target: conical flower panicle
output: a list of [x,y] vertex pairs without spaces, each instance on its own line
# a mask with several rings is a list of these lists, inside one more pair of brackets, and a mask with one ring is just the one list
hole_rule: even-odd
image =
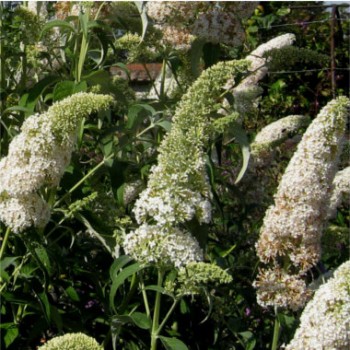
[[[266,282],[275,291],[280,289],[280,277],[274,281],[270,276],[281,276],[277,272],[282,269],[294,279],[302,278],[305,273],[319,261],[321,251],[320,240],[326,219],[333,181],[336,171],[350,106],[350,100],[345,97],[340,97],[328,103],[322,110],[306,131],[282,178],[275,196],[275,204],[267,210],[256,248],[259,257],[262,262],[270,266],[267,270],[261,269],[255,284],[258,289],[258,298],[263,306],[272,305],[288,306],[296,304],[292,297],[281,305],[279,304],[279,293],[266,291]],[[300,303],[300,307],[304,304]]]
[[209,114],[218,109],[223,86],[228,78],[247,69],[247,64],[243,61],[233,61],[229,62],[222,62],[206,70],[182,98],[175,113],[171,130],[160,146],[159,150],[158,165],[153,168],[149,179],[148,186],[137,201],[134,210],[136,218],[139,223],[146,222],[150,217],[159,224],[177,224],[191,220],[195,215],[200,222],[209,222],[211,218],[210,211],[210,200],[211,196],[209,183],[206,173],[204,148],[208,142],[210,127]]
[[63,174],[66,167],[69,163],[76,139],[76,131],[81,119],[92,113],[108,107],[112,100],[111,96],[88,93],[79,93],[54,104],[43,114],[35,114],[27,118],[23,124],[20,133],[10,142],[8,155],[0,160],[0,219],[15,232],[20,232],[33,225],[40,227],[45,225],[49,218],[49,212],[48,205],[38,196],[37,191],[44,187],[50,187],[57,186]]

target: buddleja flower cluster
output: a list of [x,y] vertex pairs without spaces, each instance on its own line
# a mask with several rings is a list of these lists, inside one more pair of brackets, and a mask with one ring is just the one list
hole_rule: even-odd
[[42,350],[103,350],[103,347],[97,343],[95,339],[82,333],[69,333],[62,336],[55,337],[50,340],[45,344],[38,349]]
[[49,219],[49,209],[48,205],[37,192],[43,187],[52,187],[57,186],[62,175],[70,160],[76,137],[76,130],[82,118],[101,109],[107,108],[111,101],[111,97],[107,96],[88,93],[78,93],[51,106],[47,112],[42,114],[35,114],[27,118],[23,124],[20,132],[12,141],[9,146],[8,155],[0,160],[0,219],[16,233],[21,232],[30,226],[43,227]]
[[241,22],[242,19],[250,16],[258,4],[258,2],[217,2],[195,1],[177,2],[171,1],[165,2],[157,1],[147,2],[147,14],[156,24],[155,26],[161,29],[163,33],[163,37],[166,42],[179,48],[187,48],[195,37],[197,37],[208,42],[217,43],[224,43],[228,45],[240,45],[244,39],[245,35]]
[[350,100],[345,97],[339,97],[326,105],[308,128],[303,137],[283,176],[275,196],[275,204],[267,210],[257,245],[257,253],[262,262],[271,266],[260,271],[255,284],[258,289],[258,302],[263,306],[274,305],[296,309],[302,307],[307,300],[308,294],[303,277],[309,269],[319,261],[320,255],[320,241],[332,188],[332,184],[337,168],[337,164],[344,134],[350,106]]
[[219,108],[219,98],[225,83],[231,76],[247,69],[246,61],[233,61],[218,64],[204,71],[201,76],[192,86],[184,96],[175,112],[171,131],[163,141],[159,149],[158,165],[152,169],[147,188],[141,194],[135,205],[134,211],[137,222],[142,226],[125,237],[124,247],[127,253],[139,261],[158,264],[163,263],[177,267],[184,266],[190,262],[203,260],[203,254],[196,239],[188,232],[178,226],[196,217],[200,223],[209,223],[211,219],[211,193],[205,167],[205,158],[204,149],[208,141],[210,130],[209,114]]
[[[260,45],[244,59],[249,62],[249,70],[250,74],[237,85],[231,78],[226,85],[233,87],[231,91],[234,97],[234,103],[235,111],[239,113],[241,118],[242,118],[248,113],[252,112],[257,106],[256,100],[261,94],[263,90],[258,85],[259,81],[268,73],[268,69],[267,65],[268,59],[266,57],[271,50],[277,50],[289,47],[292,45],[295,40],[295,34],[284,34],[272,39],[265,43]],[[225,105],[228,105],[227,100]],[[245,5],[248,2],[244,2]]]
[[178,268],[185,265],[190,261],[199,261],[203,259],[203,253],[198,243],[189,232],[180,229],[176,227],[167,227],[159,225],[153,225],[143,224],[136,230],[127,236],[127,239],[124,244],[124,249],[126,253],[131,255],[138,261],[144,264],[156,264],[157,266],[168,267],[174,266]]
[[246,57],[246,60],[250,62],[250,70],[252,73],[244,79],[233,89],[233,93],[235,97],[239,97],[245,92],[247,92],[256,86],[261,79],[268,73],[267,60],[266,55],[268,55],[268,52],[272,50],[276,50],[291,46],[294,42],[296,38],[294,34],[287,33],[289,34],[284,34],[272,39],[265,43],[259,46]]
[[[202,262],[191,262],[185,267],[179,269],[175,288],[174,288],[177,295],[189,295],[198,294],[201,292],[201,288],[208,286],[211,283],[215,285],[222,284],[226,284],[232,282],[232,276],[228,274],[225,270],[216,265]],[[169,289],[169,286],[165,287]]]
[[243,61],[232,61],[219,63],[203,72],[201,76],[191,87],[182,99],[175,113],[171,130],[159,148],[158,165],[152,169],[147,188],[136,202],[134,211],[138,223],[145,222],[150,219],[161,225],[173,225],[188,221],[195,217],[202,223],[210,223],[211,215],[211,209],[210,200],[211,196],[210,187],[206,173],[204,148],[209,138],[210,124],[209,114],[219,109],[218,98],[227,79],[233,74],[244,71],[248,65]]
[[293,339],[284,350],[308,350],[329,349],[346,350],[350,348],[350,261],[346,261],[334,272],[334,277],[330,279],[317,290],[313,298],[306,306],[300,318],[300,325],[295,334]]
[[280,119],[268,125],[261,130],[256,136],[253,143],[251,145],[251,153],[255,161],[259,163],[263,162],[265,157],[269,157],[272,148],[276,146],[286,140],[291,134],[295,134],[302,128],[307,126],[309,122],[309,118],[305,116],[299,115],[292,115]]

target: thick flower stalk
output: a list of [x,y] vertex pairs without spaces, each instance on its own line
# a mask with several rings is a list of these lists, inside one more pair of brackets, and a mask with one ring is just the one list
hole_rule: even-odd
[[82,119],[92,113],[107,108],[111,101],[111,96],[97,95],[90,93],[78,93],[53,105],[43,114],[35,114],[27,118],[23,124],[20,133],[12,141],[9,147],[8,155],[0,160],[0,219],[15,232],[20,232],[30,226],[44,226],[49,217],[49,211],[47,205],[37,193],[41,188],[57,186],[70,159],[75,143],[77,127]]
[[317,290],[313,298],[306,306],[300,318],[300,325],[295,334],[293,339],[284,350],[314,350],[329,349],[346,350],[350,348],[350,260],[340,266],[334,273],[334,277],[330,279]]
[[[281,286],[281,274],[286,279],[286,273],[294,280],[301,279],[305,273],[319,261],[321,249],[320,240],[327,215],[327,204],[330,200],[332,184],[336,171],[350,106],[350,100],[344,96],[333,100],[324,107],[316,118],[310,125],[305,133],[282,178],[275,196],[275,204],[267,210],[256,248],[259,257],[262,262],[271,266],[265,270],[261,270],[255,284],[258,289],[258,299],[263,306],[272,305],[297,308],[294,293],[290,293],[290,299],[287,294],[282,304],[279,295],[285,291]],[[301,296],[298,300],[305,300]],[[304,306],[301,302],[299,307]]]
[[103,347],[97,343],[95,339],[82,333],[69,333],[62,336],[55,337],[50,340],[45,344],[38,349],[42,350],[103,350]]

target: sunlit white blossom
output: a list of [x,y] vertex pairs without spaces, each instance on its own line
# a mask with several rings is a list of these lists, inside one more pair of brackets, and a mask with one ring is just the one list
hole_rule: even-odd
[[251,145],[251,149],[255,156],[258,154],[260,149],[264,149],[273,146],[276,142],[281,142],[287,138],[288,138],[290,133],[295,133],[299,129],[308,125],[309,119],[308,117],[300,115],[291,115],[280,119],[268,125],[259,131]]
[[32,226],[38,227],[40,228],[46,225],[50,217],[50,212],[48,204],[38,195],[35,192],[30,194],[17,197],[11,197],[4,200],[0,199],[0,217],[2,222],[7,226],[11,228],[14,233],[19,233]]
[[156,225],[143,224],[134,231],[125,236],[124,247],[125,252],[139,262],[147,264],[151,263],[160,266],[173,266],[177,267],[184,266],[191,262],[203,260],[203,253],[197,241],[189,232],[173,227],[172,228]]
[[38,348],[41,350],[77,350],[81,349],[90,350],[102,350],[103,348],[95,339],[82,333],[66,333],[66,334],[52,338],[48,342]]
[[195,217],[202,223],[209,223],[211,216],[211,207],[210,203],[211,195],[209,182],[206,170],[204,149],[209,137],[210,123],[207,115],[219,108],[217,100],[221,93],[222,87],[229,77],[238,72],[246,69],[246,63],[242,61],[233,61],[229,62],[222,62],[204,71],[200,77],[191,87],[181,100],[175,113],[171,130],[164,140],[159,148],[158,164],[152,169],[147,188],[136,202],[134,211],[136,218],[139,223],[145,222],[151,218],[157,223],[163,225],[168,224],[173,225],[188,221]]
[[123,195],[123,200],[125,205],[131,204],[130,203],[134,200],[135,200],[138,195],[141,191],[143,186],[143,182],[140,180],[134,180],[136,181],[129,182],[125,184]]
[[257,300],[258,304],[264,307],[277,305],[283,308],[289,308],[293,310],[297,310],[309,300],[311,293],[306,287],[306,283],[297,275],[289,274],[278,267],[274,267],[270,269],[261,269],[254,284],[254,287],[258,288],[259,292],[257,295]]
[[250,62],[250,71],[252,72],[249,76],[242,80],[238,86],[233,89],[234,93],[247,88],[255,85],[268,73],[268,69],[266,65],[266,60],[267,60],[264,56],[264,54],[273,49],[279,49],[293,45],[293,44],[296,39],[295,34],[284,34],[272,39],[269,41],[259,46],[246,57],[246,60]]
[[346,261],[334,272],[334,277],[330,279],[317,290],[313,298],[306,306],[300,318],[300,325],[295,334],[293,339],[285,349],[288,350],[322,350],[326,349],[343,350],[348,350],[350,347],[350,261]]
[[[112,100],[110,96],[98,95],[90,93],[78,93],[54,104],[43,114],[35,114],[27,118],[22,125],[21,131],[10,143],[7,156],[1,159],[0,164],[0,219],[15,232],[19,232],[32,225],[37,226],[43,226],[43,222],[48,222],[47,206],[37,194],[41,188],[57,186],[70,159],[73,150],[76,137],[76,131],[82,118],[107,107]],[[16,206],[22,213],[15,213]]]

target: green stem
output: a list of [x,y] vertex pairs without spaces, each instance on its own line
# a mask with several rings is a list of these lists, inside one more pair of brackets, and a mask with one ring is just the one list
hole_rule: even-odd
[[1,285],[0,290],[0,295],[6,287],[10,282],[11,279],[14,278],[14,284],[17,277],[17,275],[21,269],[23,265],[27,262],[28,258],[30,255],[28,252],[27,254],[23,256],[21,263],[14,269],[9,279]]
[[114,155],[113,152],[112,154],[105,158],[92,169],[79,181],[64,195],[54,204],[54,207],[56,207],[64,200],[74,191],[82,184],[86,181],[85,180],[92,176],[95,172],[103,166],[105,162],[111,159]]
[[163,98],[165,94],[164,88],[165,84],[166,73],[166,69],[167,63],[165,59],[163,59],[162,70],[161,75],[161,79],[160,94],[160,98]]
[[143,66],[149,79],[150,79],[151,82],[152,80],[152,87],[153,87],[158,98],[159,100],[161,97],[161,96],[158,90],[157,89],[155,82],[152,77],[148,69],[146,64],[144,63],[143,62]]
[[145,288],[145,287],[141,273],[140,274],[140,285],[143,298],[144,304],[146,310],[146,314],[149,318],[151,314],[148,299],[147,294]]
[[0,251],[0,260],[2,260],[7,244],[8,240],[11,230],[9,227],[7,227],[4,238],[3,239]]
[[169,318],[175,308],[178,303],[179,299],[175,299],[172,305],[159,327],[158,326],[157,334],[159,334]]
[[81,44],[80,48],[80,52],[79,56],[77,72],[76,81],[78,84],[81,80],[81,75],[83,70],[84,64],[86,57],[89,45],[89,39],[84,36],[86,35],[83,35]]
[[[156,292],[155,306],[153,315],[152,326],[151,341],[151,345],[150,350],[156,350],[157,348],[157,342],[159,331],[159,321],[161,302],[161,292]],[[164,273],[162,269],[158,269],[158,280],[157,285],[161,287],[163,282]]]
[[274,328],[273,339],[272,343],[271,350],[277,350],[278,343],[280,330],[280,321],[279,323],[277,308],[275,310],[275,319]]
[[151,123],[149,126],[142,131],[136,135],[136,138],[138,138],[145,133],[155,127],[155,124]]

